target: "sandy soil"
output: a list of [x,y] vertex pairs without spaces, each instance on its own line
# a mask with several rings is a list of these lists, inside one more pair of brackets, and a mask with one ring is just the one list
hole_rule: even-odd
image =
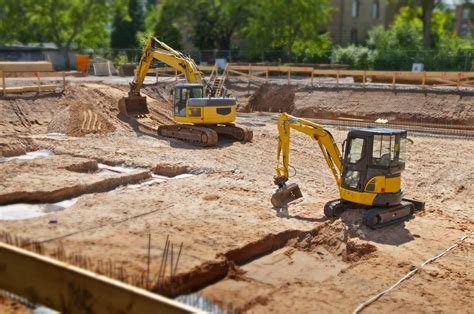
[[[338,196],[336,186],[317,146],[303,135],[294,134],[291,161],[297,175],[290,180],[300,185],[304,196],[289,207],[288,214],[276,212],[268,201],[274,189],[272,181],[275,166],[276,126],[272,121],[242,120],[237,121],[254,130],[254,141],[246,144],[224,140],[215,148],[206,149],[154,136],[153,128],[170,119],[168,113],[158,105],[166,103],[166,93],[159,89],[147,93],[158,97],[146,127],[119,117],[114,104],[124,93],[124,87],[85,83],[72,86],[64,96],[45,96],[40,100],[21,97],[14,99],[0,99],[0,110],[7,113],[0,118],[0,131],[10,135],[1,147],[9,147],[8,152],[44,148],[51,149],[56,155],[28,161],[11,160],[0,163],[3,188],[0,194],[30,192],[42,198],[57,187],[75,186],[82,179],[82,186],[91,186],[100,179],[93,171],[80,172],[81,165],[92,162],[138,168],[145,173],[172,176],[186,172],[194,175],[119,190],[101,189],[77,195],[80,199],[72,207],[28,220],[4,221],[0,224],[0,235],[41,241],[41,252],[140,286],[147,286],[146,271],[148,235],[152,238],[150,289],[169,296],[174,296],[198,291],[226,309],[250,312],[351,312],[359,303],[395,282],[413,267],[451,246],[464,234],[472,234],[470,238],[457,249],[430,265],[401,286],[368,308],[366,312],[470,312],[474,293],[473,274],[470,268],[474,255],[472,210],[474,206],[474,167],[471,162],[472,140],[414,136],[402,184],[408,197],[426,201],[426,211],[410,221],[375,231],[361,225],[362,210],[347,212],[337,221],[327,221],[322,210],[325,202]],[[48,121],[73,102],[76,93],[89,98],[95,109],[116,128],[113,133],[61,137],[47,136]],[[168,235],[173,246],[163,275],[159,276]],[[347,131],[330,128],[338,144],[344,140]],[[11,104],[19,104],[25,114],[22,119],[10,111],[17,109]],[[175,264],[181,242],[183,246],[179,261]],[[43,121],[29,126],[20,121]],[[296,109],[301,99],[297,91],[295,95]],[[169,267],[172,256],[176,269]],[[38,116],[31,108],[39,108]]]

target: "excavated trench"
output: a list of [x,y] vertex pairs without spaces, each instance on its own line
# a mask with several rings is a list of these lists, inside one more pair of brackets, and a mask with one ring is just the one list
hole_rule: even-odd
[[[17,191],[0,194],[0,220],[14,220],[29,219],[43,216],[49,213],[60,211],[72,206],[77,202],[82,195],[92,193],[117,192],[126,188],[138,188],[142,186],[165,182],[169,180],[185,178],[194,175],[187,172],[192,168],[185,166],[179,166],[166,164],[162,165],[157,165],[150,170],[142,168],[135,168],[120,166],[112,166],[92,160],[83,159],[67,165],[58,167],[68,171],[102,177],[100,181],[80,184],[49,190],[29,190]],[[48,157],[54,155],[52,151],[46,150],[40,150],[13,157],[8,157],[6,161],[15,160],[27,161],[42,157]]]
[[[339,220],[334,222],[328,221],[309,231],[293,230],[288,230],[275,234],[270,234],[257,241],[252,242],[238,248],[217,255],[215,261],[209,261],[186,272],[178,274],[171,278],[167,278],[152,289],[155,292],[171,297],[176,297],[196,293],[211,285],[218,283],[224,279],[244,277],[246,272],[245,268],[264,259],[273,253],[284,248],[292,248],[300,252],[319,254],[323,251],[330,255],[341,264],[354,262],[376,250],[375,246],[366,241],[350,237],[348,229],[345,224]],[[213,300],[218,302],[223,300]]]

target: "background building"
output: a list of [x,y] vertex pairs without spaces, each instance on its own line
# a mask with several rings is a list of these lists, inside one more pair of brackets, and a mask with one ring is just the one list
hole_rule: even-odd
[[332,4],[336,10],[333,14],[332,19],[328,31],[330,32],[332,41],[335,45],[346,46],[361,43],[366,39],[369,31],[373,26],[382,25],[387,28],[392,21],[396,10],[395,6],[388,4],[388,0],[332,0]]

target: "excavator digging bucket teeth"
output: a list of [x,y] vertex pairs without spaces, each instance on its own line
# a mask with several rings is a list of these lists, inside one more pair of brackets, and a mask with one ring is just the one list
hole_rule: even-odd
[[127,116],[132,117],[142,116],[148,114],[149,112],[147,104],[146,96],[127,96],[129,97],[124,97],[120,99],[118,104],[120,113]]
[[294,183],[292,183],[281,188],[276,192],[272,195],[271,202],[274,207],[279,208],[286,206],[289,203],[293,201],[302,197],[302,193],[298,185]]

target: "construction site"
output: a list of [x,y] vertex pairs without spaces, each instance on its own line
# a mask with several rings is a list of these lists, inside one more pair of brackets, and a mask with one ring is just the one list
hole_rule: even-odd
[[[104,301],[118,306],[106,312],[147,312],[122,305],[120,294],[98,295],[93,280],[107,280],[171,299],[171,308],[155,312],[270,313],[446,312],[471,313],[474,296],[474,274],[471,266],[474,259],[474,166],[472,162],[474,131],[474,92],[469,73],[370,73],[366,71],[343,72],[302,67],[271,68],[257,65],[228,65],[226,69],[194,67],[192,60],[163,46],[156,48],[149,42],[150,55],[143,57],[133,77],[81,75],[40,71],[41,64],[0,64],[3,77],[3,94],[0,98],[0,267],[0,313],[32,313],[39,304],[60,312],[81,313],[105,313]],[[409,213],[392,213],[390,219],[382,212],[372,218],[367,202],[350,198],[355,188],[344,177],[353,167],[353,142],[361,128],[372,142],[373,132],[391,132],[392,144],[407,136],[406,157],[400,167],[383,176],[384,183],[398,173],[398,201],[392,204],[408,204]],[[161,72],[150,68],[151,59],[163,60],[164,56],[176,58]],[[68,282],[66,273],[73,271],[87,277]],[[211,119],[233,114],[235,118],[224,121]],[[389,182],[381,188],[380,197],[389,192]],[[359,156],[376,155],[374,151],[358,152]],[[204,114],[215,106],[218,114]],[[352,205],[340,210],[340,203]],[[56,262],[54,271],[46,266]],[[290,143],[288,126],[293,128]],[[388,78],[378,83],[376,76]],[[368,186],[361,194],[367,196]]]

